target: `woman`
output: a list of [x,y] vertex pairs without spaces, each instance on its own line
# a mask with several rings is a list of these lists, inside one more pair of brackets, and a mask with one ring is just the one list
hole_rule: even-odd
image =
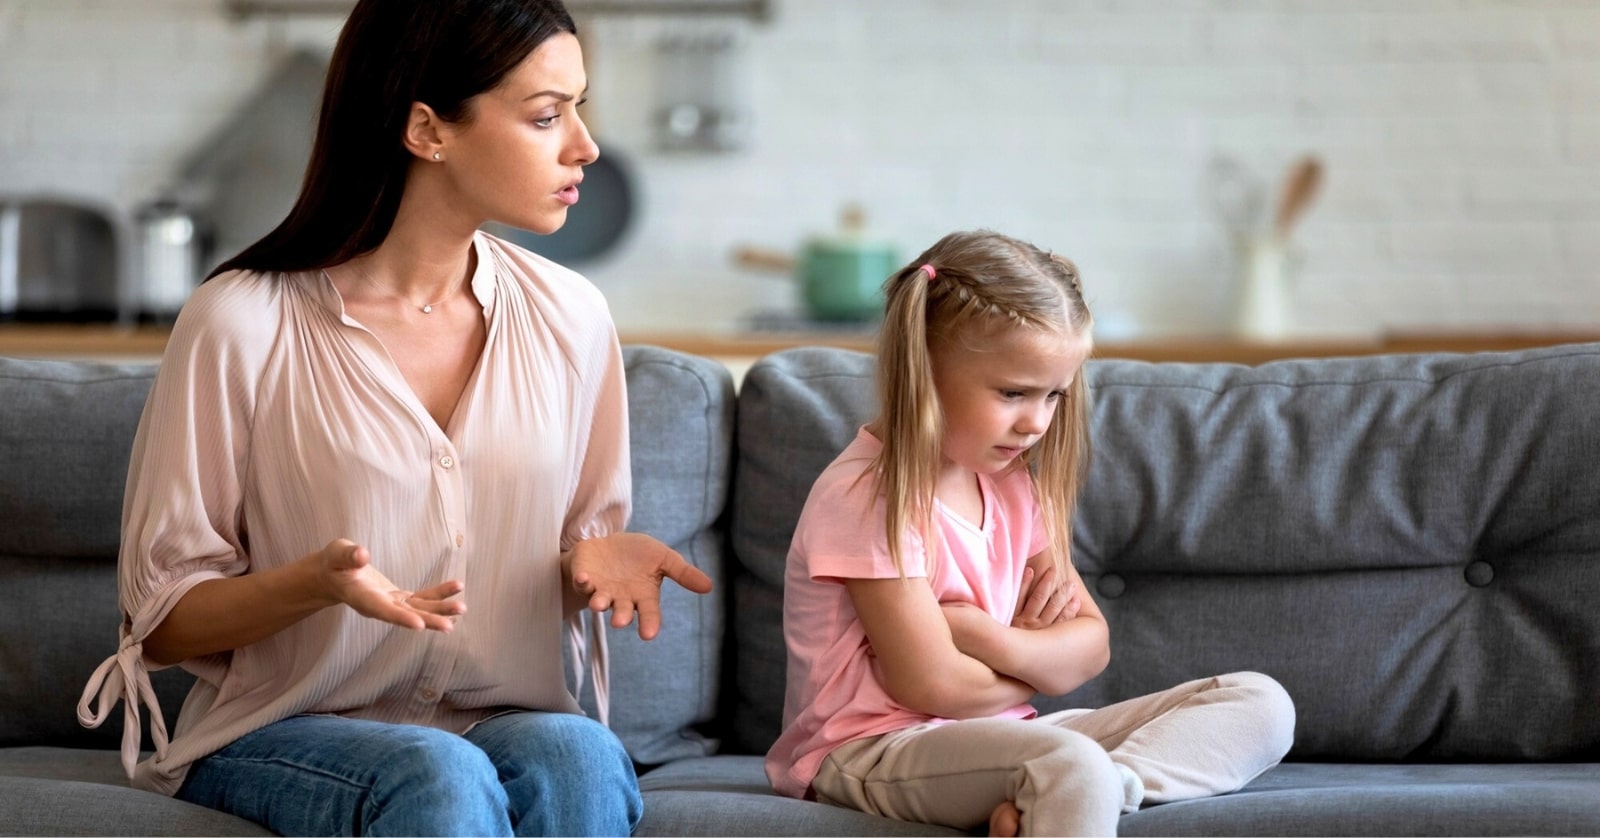
[[[602,296],[577,274],[476,230],[487,219],[547,234],[560,228],[598,151],[577,112],[587,86],[573,21],[555,0],[359,0],[341,35],[329,71],[311,163],[298,202],[280,227],[221,267],[195,292],[176,324],[135,439],[124,510],[121,649],[92,678],[79,711],[84,724],[99,725],[119,697],[127,701],[123,761],[136,785],[255,820],[282,834],[628,834],[642,813],[633,766],[614,735],[582,714],[561,673],[562,624],[583,658],[582,610],[612,611],[611,625],[656,635],[663,576],[703,594],[711,580],[658,541],[622,531],[631,506],[625,394],[620,351]],[[146,671],[178,663],[198,676],[169,744]],[[150,707],[157,754],[136,767],[140,702]],[[589,656],[604,718],[604,654]],[[604,644],[596,617],[588,642]]]

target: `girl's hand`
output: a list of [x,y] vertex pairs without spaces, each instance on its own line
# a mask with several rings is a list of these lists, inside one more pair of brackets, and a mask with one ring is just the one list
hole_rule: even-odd
[[1036,630],[1076,617],[1081,607],[1075,581],[1060,585],[1054,565],[1050,565],[1035,579],[1035,568],[1030,565],[1024,569],[1020,597],[1011,625],[1018,628]]
[[572,589],[587,598],[587,608],[597,613],[612,610],[611,627],[620,628],[631,625],[636,611],[639,618],[639,637],[651,641],[659,632],[661,619],[659,599],[662,579],[670,578],[684,588],[702,595],[711,591],[713,582],[704,572],[685,561],[680,554],[653,538],[642,534],[625,532],[578,542],[568,556]]
[[454,619],[465,612],[465,604],[459,599],[451,599],[461,593],[464,587],[460,581],[452,580],[415,592],[400,589],[373,566],[367,549],[347,539],[337,539],[313,555],[318,563],[319,581],[331,600],[344,603],[364,616],[414,630],[426,629],[447,632],[454,628]]

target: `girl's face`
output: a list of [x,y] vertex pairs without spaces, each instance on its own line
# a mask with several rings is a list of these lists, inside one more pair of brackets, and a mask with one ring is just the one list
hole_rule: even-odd
[[577,37],[563,31],[543,42],[495,87],[471,99],[468,120],[447,127],[444,166],[466,213],[543,234],[553,233],[564,224],[569,208],[578,201],[582,167],[597,160],[599,151],[577,111],[588,87]]
[[994,474],[1008,467],[1043,437],[1091,349],[1088,335],[1064,335],[1021,328],[995,329],[980,339],[956,340],[932,352],[934,380],[947,425],[941,449],[946,467],[982,474]]

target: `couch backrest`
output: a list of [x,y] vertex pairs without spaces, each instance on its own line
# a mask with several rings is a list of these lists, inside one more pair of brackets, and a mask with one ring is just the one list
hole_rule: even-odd
[[[0,609],[0,746],[43,744],[116,748],[121,740],[121,714],[98,730],[83,730],[76,721],[75,704],[93,668],[116,650],[119,613],[115,567],[123,492],[133,435],[154,374],[154,366],[0,359],[0,590],[6,591],[8,606]],[[165,718],[173,719],[192,678],[174,669],[156,673],[152,681],[161,697]]]
[[[0,358],[0,584],[9,604],[0,611],[0,746],[40,744],[114,748],[120,743],[121,712],[95,732],[78,726],[73,708],[92,669],[115,650],[118,612],[115,568],[123,492],[132,438],[156,368],[150,364],[121,365]],[[628,382],[635,507],[630,527],[662,539],[718,581],[718,592],[702,598],[669,586],[662,635],[645,645],[632,629],[611,631],[613,725],[638,761],[649,764],[713,750],[716,743],[699,733],[716,713],[724,609],[722,512],[729,486],[734,400],[731,376],[719,363],[654,347],[625,347]],[[192,677],[170,668],[153,675],[168,720],[174,719]]]
[[[660,539],[714,579],[714,592],[698,596],[668,582],[662,589],[662,632],[651,642],[640,641],[636,626],[607,630],[611,664],[611,724],[637,762],[648,765],[715,752],[718,744],[711,724],[717,715],[727,601],[725,507],[731,484],[735,402],[733,381],[726,367],[714,361],[654,347],[626,346],[634,508],[629,528]],[[581,698],[593,714],[593,692],[586,689]]]
[[[1298,758],[1452,760],[1594,758],[1600,750],[1600,493],[1600,344],[1499,354],[1378,357],[1278,362],[1257,367],[1092,361],[1094,459],[1076,520],[1075,562],[1111,623],[1113,657],[1107,672],[1067,697],[1037,702],[1041,710],[1102,705],[1198,677],[1238,670],[1266,671],[1285,685],[1299,708]],[[784,682],[781,624],[783,564],[790,534],[811,482],[874,410],[871,358],[840,350],[804,349],[771,355],[748,370],[740,394],[732,533],[735,555],[732,749],[762,753],[778,731]]]

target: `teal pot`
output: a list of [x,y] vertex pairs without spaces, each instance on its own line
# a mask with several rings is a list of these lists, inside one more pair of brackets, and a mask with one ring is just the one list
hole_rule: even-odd
[[805,245],[796,268],[808,314],[813,318],[824,321],[853,322],[870,321],[881,316],[883,305],[882,285],[898,265],[896,252],[888,244],[847,237],[814,239]]

